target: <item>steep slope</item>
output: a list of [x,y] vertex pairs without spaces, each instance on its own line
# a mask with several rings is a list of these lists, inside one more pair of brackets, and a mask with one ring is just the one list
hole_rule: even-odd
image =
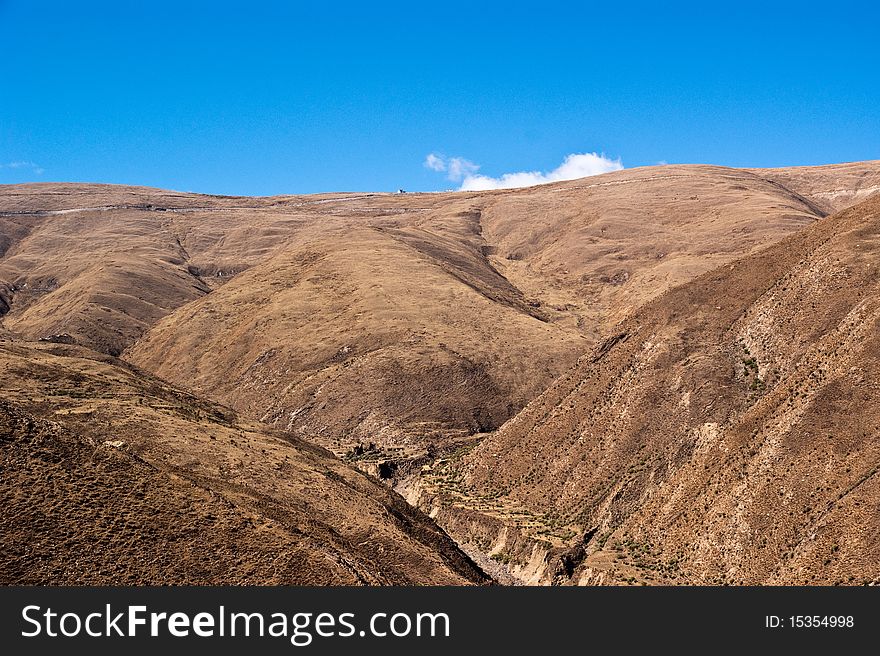
[[125,356],[159,375],[225,401],[243,413],[309,435],[340,452],[361,441],[394,446],[425,446],[421,440],[443,440],[446,436],[494,429],[532,398],[589,345],[575,330],[551,324],[481,257],[474,212],[439,218],[432,227],[443,229],[440,220],[459,224],[438,235],[419,228],[351,228],[340,234],[288,248],[199,301],[187,306],[160,323]]
[[[314,437],[339,454],[372,442],[394,450],[393,457],[418,457],[426,449],[477,432],[494,430],[548,385],[616,321],[666,289],[788,235],[824,215],[810,200],[752,173],[718,167],[676,166],[639,169],[530,189],[468,194],[440,194],[353,200],[344,207],[326,202],[351,218],[381,200],[385,214],[324,228],[324,234],[294,240],[226,286],[166,317],[127,353],[126,357],[164,377],[225,402],[246,414]],[[407,212],[388,213],[392,205]]]
[[[334,194],[264,198],[221,197],[106,185],[19,185],[0,189],[0,234],[6,249],[0,260],[0,312],[3,329],[27,339],[60,339],[119,354],[169,380],[278,427],[294,430],[342,454],[379,444],[378,458],[417,458],[433,447],[498,427],[558,377],[619,320],[666,289],[780,239],[824,215],[826,205],[810,197],[833,188],[862,193],[880,173],[877,162],[800,170],[749,171],[708,166],[649,167],[527,189],[474,193],[420,194]],[[801,190],[793,191],[779,181],[785,176]]]
[[505,426],[450,468],[463,496],[421,500],[424,505],[472,507],[489,499],[498,507],[521,507],[534,526],[552,526],[556,539],[546,538],[509,512],[504,522],[484,511],[484,519],[447,510],[437,518],[462,539],[482,530],[480,538],[520,576],[547,582],[662,581],[680,583],[864,583],[880,581],[880,477],[880,239],[880,197],[820,221],[769,248],[704,275],[659,297],[618,326],[612,335]]
[[[563,306],[595,340],[634,309],[663,292],[725,262],[769,244],[825,215],[812,200],[749,171],[712,166],[691,165],[637,168],[541,188],[531,193],[499,194],[484,213],[484,234],[503,260],[497,263],[499,270],[528,293],[533,293],[548,305]],[[862,167],[880,180],[880,163]]]
[[114,359],[74,346],[0,342],[0,445],[4,454],[0,465],[0,584],[453,584],[482,583],[487,579],[435,525],[382,485],[349,467],[322,449],[237,417],[229,409],[199,400]]
[[[315,447],[238,418],[235,413],[296,432],[389,477],[504,581],[862,582],[876,571],[875,423],[856,401],[871,407],[875,281],[870,270],[875,205],[816,221],[876,191],[880,162],[759,171],[703,166],[650,167],[528,189],[450,194],[356,194],[239,198],[106,185],[21,185],[0,187],[0,340],[47,340],[42,344],[2,344],[2,422],[4,453],[4,550],[14,555],[0,574],[8,581],[94,582],[119,576],[128,561],[131,582],[451,583],[484,579],[432,523],[387,490]],[[124,358],[235,410],[213,405],[71,342]],[[469,449],[537,397],[533,403],[468,454]],[[196,556],[199,544],[209,544],[211,563]],[[106,550],[89,550],[88,539],[102,540]],[[91,579],[73,565],[88,562]]]

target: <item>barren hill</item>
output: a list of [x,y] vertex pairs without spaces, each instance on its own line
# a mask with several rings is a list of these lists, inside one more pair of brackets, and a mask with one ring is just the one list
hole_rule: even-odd
[[[0,426],[9,456],[3,476],[5,535],[20,536],[5,578],[18,581],[80,581],[71,567],[78,558],[108,577],[127,561],[132,582],[225,581],[222,571],[240,571],[234,582],[435,583],[480,582],[483,576],[436,526],[380,484],[306,441],[318,444],[385,478],[431,515],[478,561],[505,582],[861,582],[874,576],[877,553],[869,507],[876,468],[871,374],[874,278],[869,250],[880,182],[880,161],[829,166],[762,170],[699,166],[648,167],[519,190],[426,194],[342,194],[241,198],[108,185],[52,184],[0,186]],[[75,527],[80,516],[109,547],[105,554],[90,552]],[[192,550],[207,540],[218,559],[197,566]],[[141,534],[152,540],[140,562],[132,555]],[[53,535],[64,535],[65,549],[52,552]],[[246,550],[215,536],[229,532]]]
[[75,346],[0,343],[0,441],[3,457],[0,467],[0,544],[0,582],[7,584],[457,584],[485,582],[486,578],[435,525],[382,485],[340,462],[327,451],[255,423],[238,419],[231,410],[193,397],[115,360]]
[[[445,505],[463,508],[444,518],[453,534],[471,531],[519,577],[558,582],[792,583],[875,583],[880,581],[880,477],[880,204],[879,197],[817,222],[774,246],[708,273],[657,298],[620,324],[613,334],[504,427],[451,467],[460,497],[445,494]],[[546,536],[536,533],[535,526],[551,527]],[[499,511],[520,507],[520,515]],[[482,513],[467,511],[482,504]],[[444,504],[443,494],[432,504]]]
[[[829,203],[846,201],[840,189],[866,189],[880,182],[880,167],[871,163],[802,170],[747,171],[706,166],[651,167],[523,190],[445,194],[336,194],[258,198],[218,197],[112,185],[17,185],[0,190],[0,311],[4,329],[29,340],[59,335],[110,354],[120,354],[170,380],[279,427],[297,430],[340,452],[369,441],[413,454],[429,443],[497,428],[556,378],[617,321],[650,298],[713,267],[768,244],[822,216]],[[780,182],[783,178],[801,189],[794,192]]]
[[795,167],[776,169],[745,169],[749,172],[762,177],[808,199],[823,211],[829,214],[846,208],[864,200],[880,191],[880,178],[877,174],[877,161],[871,162],[857,162],[834,165]]
[[[276,248],[223,286],[163,318],[125,356],[162,376],[228,404],[250,416],[312,436],[338,452],[369,441],[413,452],[454,436],[494,430],[554,380],[618,320],[659,293],[719,265],[771,243],[823,216],[825,212],[805,195],[791,191],[766,175],[717,167],[676,166],[639,169],[531,189],[473,194],[376,195],[283,200],[264,211],[268,218],[292,203],[300,217],[287,234],[275,223],[279,236]],[[214,270],[189,239],[182,239],[199,269]],[[865,179],[880,181],[880,165],[860,165]],[[813,191],[837,177],[825,168]]]

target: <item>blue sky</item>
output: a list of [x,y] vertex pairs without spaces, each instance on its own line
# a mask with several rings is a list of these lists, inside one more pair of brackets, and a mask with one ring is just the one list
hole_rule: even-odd
[[[449,158],[461,158],[489,178],[520,171],[553,171],[571,154],[601,152],[628,167],[666,162],[756,166],[804,165],[880,158],[880,55],[877,32],[880,11],[873,2],[726,3],[552,2],[285,2],[124,2],[0,0],[0,183],[35,181],[102,181],[225,194],[306,193],[333,190],[433,190],[459,187],[462,179],[447,179]],[[431,152],[444,159],[445,172],[423,165]]]

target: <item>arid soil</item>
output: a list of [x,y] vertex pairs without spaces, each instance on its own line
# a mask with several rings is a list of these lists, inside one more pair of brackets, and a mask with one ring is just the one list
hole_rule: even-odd
[[705,166],[651,167],[523,190],[449,194],[359,194],[240,199],[96,185],[29,185],[8,187],[0,197],[7,253],[0,263],[1,296],[10,307],[3,326],[29,340],[64,333],[80,344],[124,357],[176,383],[278,427],[294,430],[341,453],[360,443],[372,442],[411,453],[456,436],[495,430],[558,377],[627,313],[666,289],[777,240],[824,215],[841,185],[868,187],[879,182],[878,166],[866,164],[842,167],[841,182],[824,168],[811,193],[824,194],[822,204],[775,181],[785,170],[756,172]]
[[[4,457],[4,542],[16,545],[0,569],[2,581],[108,582],[111,576],[134,582],[481,583],[487,578],[458,547],[502,583],[862,583],[878,577],[874,442],[870,393],[872,263],[868,245],[880,182],[880,162],[785,169],[733,169],[703,165],[648,167],[526,189],[430,194],[339,194],[242,199],[90,183],[0,186],[0,408]],[[129,518],[111,531],[106,528],[117,514]],[[101,553],[85,547],[94,540],[108,544]],[[199,548],[216,556],[196,565]],[[457,545],[415,506],[431,514]],[[105,574],[77,579],[88,568]]]
[[294,584],[322,585],[482,583],[488,580],[436,525],[383,485],[339,461],[327,451],[238,416],[233,411],[187,394],[111,358],[76,346],[10,344],[0,342],[0,442],[3,458],[0,468],[0,533],[3,543],[0,578],[3,583],[56,584]]
[[[450,466],[462,498],[481,499],[489,517],[483,538],[521,578],[589,583],[602,582],[847,584],[880,583],[880,385],[880,197],[820,221],[774,246],[713,271],[668,292],[637,311],[517,417]],[[500,520],[506,507],[520,508],[533,526],[549,528],[544,536],[524,522]],[[472,502],[451,522],[473,521]],[[505,528],[519,539],[506,542]],[[538,540],[523,540],[522,529]]]

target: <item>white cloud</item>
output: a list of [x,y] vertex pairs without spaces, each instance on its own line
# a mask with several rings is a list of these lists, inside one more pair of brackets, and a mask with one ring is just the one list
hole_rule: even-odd
[[425,167],[438,172],[444,172],[446,169],[446,163],[443,157],[435,153],[431,153],[426,156],[424,163]]
[[4,164],[0,162],[0,169],[11,169],[15,170],[22,169],[28,169],[37,175],[41,175],[44,173],[44,169],[36,163],[29,161],[13,161]]
[[593,153],[573,154],[567,155],[561,165],[549,172],[531,171],[526,171],[503,174],[499,177],[493,177],[472,173],[464,176],[460,187],[461,191],[473,191],[525,187],[554,182],[581,178],[619,170],[624,168],[620,159],[611,159],[602,154]]
[[458,157],[454,157],[448,160],[448,180],[457,181],[464,180],[475,175],[480,167],[466,159]]
[[456,182],[460,182],[465,179],[476,174],[480,167],[469,160],[459,157],[448,158],[443,155],[436,153],[430,153],[426,158],[424,162],[425,167],[437,172],[445,172],[447,179]]

